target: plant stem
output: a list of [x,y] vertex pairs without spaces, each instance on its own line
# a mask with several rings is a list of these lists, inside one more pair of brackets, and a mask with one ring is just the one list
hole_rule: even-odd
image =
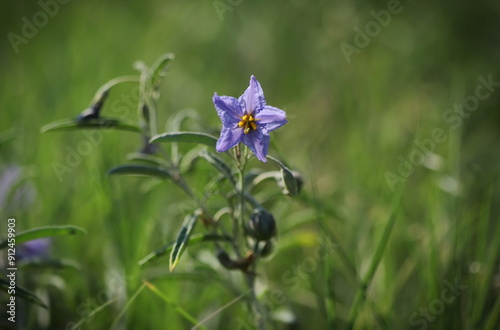
[[[240,206],[237,220],[234,226],[234,238],[236,242],[240,229],[244,238],[245,228],[245,210],[247,195],[245,191],[245,177],[244,173],[248,158],[248,149],[245,145],[243,155],[235,158],[239,174],[239,202]],[[249,272],[245,274],[248,286],[250,290],[249,303],[249,313],[256,313],[257,323],[258,329],[263,330],[265,329],[265,320],[261,308],[261,306],[255,294],[255,270],[257,261],[254,260]]]
[[140,82],[140,79],[136,76],[121,76],[113,79],[109,81],[100,87],[96,93],[96,97],[101,97],[99,96],[107,90],[108,90],[112,87],[121,83],[128,82]]

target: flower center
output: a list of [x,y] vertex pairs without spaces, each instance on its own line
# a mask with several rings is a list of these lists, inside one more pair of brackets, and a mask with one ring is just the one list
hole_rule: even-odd
[[256,130],[257,129],[257,125],[256,123],[257,119],[256,119],[251,115],[243,115],[245,116],[239,118],[243,119],[238,123],[238,127],[243,127],[244,129],[244,133],[247,134],[252,130]]

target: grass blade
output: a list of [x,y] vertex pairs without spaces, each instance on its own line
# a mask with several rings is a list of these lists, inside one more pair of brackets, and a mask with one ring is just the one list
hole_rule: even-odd
[[[24,299],[30,302],[38,305],[44,308],[48,309],[48,308],[41,300],[41,299],[31,292],[21,287],[16,285],[15,288],[15,298],[19,297]],[[0,278],[0,287],[2,291],[8,292],[10,286],[10,282],[6,279],[2,278]]]
[[88,316],[90,315],[94,315],[99,312],[112,303],[117,299],[115,298],[109,300],[95,309],[93,310],[81,319],[76,323],[71,326],[70,330],[76,330],[80,329],[81,325],[87,322],[88,322]]
[[[15,240],[16,244],[24,243],[25,242],[44,237],[56,236],[63,235],[86,234],[85,230],[75,226],[68,225],[66,226],[49,226],[32,229],[27,231],[21,232],[17,234]],[[0,250],[8,246],[8,238],[0,242]]]
[[142,284],[137,291],[133,294],[129,300],[120,312],[112,324],[109,329],[113,329],[117,326],[119,321],[125,314],[127,310],[131,305],[134,301],[139,295],[146,286],[146,284]]
[[[148,289],[154,293],[164,301],[168,304],[174,307],[175,310],[180,314],[187,320],[193,324],[196,325],[200,324],[194,317],[175,303],[171,301],[163,294],[152,284],[146,281],[144,281],[144,282]],[[202,326],[200,326],[204,329],[206,329],[206,327]]]
[[349,328],[353,329],[358,313],[359,309],[366,296],[366,292],[375,274],[383,255],[396,221],[405,185],[403,183],[399,188],[394,197],[392,203],[392,211],[383,233],[382,237],[375,251],[374,255],[367,272],[362,278],[353,304],[349,314]]

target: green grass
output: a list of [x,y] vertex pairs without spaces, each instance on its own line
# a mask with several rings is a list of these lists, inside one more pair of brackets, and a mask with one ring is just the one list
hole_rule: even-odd
[[[69,2],[15,54],[6,36],[10,32],[21,34],[23,15],[30,19],[40,8],[38,4],[7,4],[0,14],[1,46],[0,183],[5,182],[10,168],[21,168],[22,174],[8,189],[0,184],[0,220],[15,216],[19,231],[47,225],[73,225],[85,229],[86,235],[54,237],[52,255],[77,261],[82,269],[28,269],[17,279],[48,302],[48,311],[19,301],[18,317],[23,327],[31,329],[64,329],[71,322],[80,322],[82,329],[134,328],[185,329],[210,316],[204,325],[209,329],[235,329],[249,317],[244,300],[217,311],[247,290],[242,275],[219,267],[212,244],[190,247],[172,275],[168,269],[168,255],[142,267],[137,262],[162,245],[174,240],[185,215],[192,210],[193,202],[171,183],[156,184],[148,179],[105,175],[110,168],[126,162],[126,155],[140,149],[142,142],[136,133],[121,131],[105,133],[99,144],[59,181],[53,167],[54,161],[65,165],[68,152],[89,139],[80,131],[40,132],[42,125],[74,116],[87,107],[98,87],[116,76],[135,74],[132,64],[138,59],[150,64],[162,53],[175,53],[159,104],[159,132],[165,132],[165,121],[183,109],[194,108],[202,120],[199,129],[217,135],[220,127],[211,99],[214,94],[239,96],[253,73],[262,84],[268,103],[287,111],[289,124],[274,133],[271,155],[282,157],[292,169],[301,171],[306,185],[300,196],[279,201],[271,209],[278,223],[279,238],[273,256],[259,265],[259,284],[269,289],[261,298],[272,311],[293,313],[298,328],[423,329],[422,309],[431,310],[432,321],[424,322],[431,329],[495,329],[500,326],[499,269],[500,252],[498,142],[500,137],[499,90],[495,90],[456,130],[443,119],[443,113],[475,92],[479,75],[500,81],[497,37],[499,10],[490,3],[427,4],[422,2],[402,2],[405,9],[347,64],[339,46],[341,42],[353,43],[354,29],[371,21],[370,11],[387,9],[387,1],[349,3],[246,0],[220,19],[211,1],[181,2]],[[393,190],[386,180],[387,171],[397,174],[401,156],[408,160],[417,142],[430,138],[437,127],[444,130],[447,139],[433,148],[441,166],[415,166],[413,173]],[[137,120],[137,108],[125,99],[133,92],[130,84],[113,89],[104,112]],[[187,179],[199,194],[214,172],[205,165]],[[467,286],[452,302],[440,304],[447,282]],[[334,242],[324,261],[313,263],[320,240]],[[269,320],[268,329],[286,329],[283,323]],[[268,184],[258,197],[279,189]],[[293,277],[297,266],[311,270]],[[395,202],[396,192],[404,186],[401,199]],[[260,167],[275,170],[271,163]],[[0,228],[3,239],[8,227]]]

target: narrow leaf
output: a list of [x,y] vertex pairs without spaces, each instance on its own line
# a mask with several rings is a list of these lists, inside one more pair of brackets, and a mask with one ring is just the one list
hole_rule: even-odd
[[168,164],[161,158],[156,156],[138,152],[134,153],[131,153],[127,155],[127,160],[134,161],[139,161],[155,165],[162,166],[167,166]]
[[[198,243],[209,241],[230,241],[231,237],[227,236],[212,234],[197,234],[199,235],[194,235],[186,242],[186,246]],[[176,242],[175,241],[164,245],[155,251],[149,254],[139,261],[139,265],[143,265],[154,260],[159,257],[168,253],[171,252]]]
[[174,59],[174,54],[170,53],[166,53],[159,57],[152,67],[151,81],[151,85],[152,85],[154,89],[158,88],[161,83],[166,72],[166,69],[170,61]]
[[31,259],[23,260],[19,265],[20,269],[33,268],[44,268],[67,269],[73,269],[78,271],[82,269],[79,264],[74,261],[70,259],[66,259],[44,258],[33,258]]
[[41,132],[43,133],[51,131],[69,130],[80,129],[115,129],[136,132],[141,132],[140,128],[133,124],[122,121],[117,119],[109,118],[94,118],[90,119],[81,120],[75,119],[67,119],[58,121],[45,125],[41,128]]
[[298,192],[298,183],[296,179],[291,170],[278,160],[270,156],[266,156],[280,166],[283,180],[285,187],[287,190],[289,195],[294,196],[296,196]]
[[233,175],[232,171],[229,165],[225,162],[219,157],[213,153],[204,150],[200,152],[200,156],[204,158],[206,160],[218,170],[231,182],[233,186],[236,186],[236,180]]
[[152,166],[131,164],[129,165],[124,165],[118,166],[113,168],[108,171],[108,175],[117,175],[115,174],[124,175],[140,175],[153,176],[158,177],[164,179],[171,179],[175,176],[171,171],[161,168]]
[[170,133],[165,133],[153,136],[150,140],[150,143],[159,142],[167,142],[194,143],[203,144],[215,148],[217,140],[216,138],[208,134],[196,132],[168,132]]
[[172,249],[169,262],[169,267],[171,273],[176,266],[181,256],[184,251],[190,235],[198,218],[198,214],[196,213],[186,216],[186,217],[179,233]]
[[[48,309],[48,308],[36,295],[20,286],[16,285],[14,291],[15,289],[15,294],[16,298],[19,297],[24,299],[30,302],[38,305],[44,308]],[[10,281],[4,278],[0,278],[0,286],[1,290],[7,292],[11,289],[10,285]]]
[[[49,226],[37,228],[22,232],[17,233],[15,240],[16,244],[24,243],[25,242],[44,237],[64,235],[85,234],[86,232],[82,229],[78,227],[69,225],[67,226]],[[0,242],[0,250],[8,246],[8,238]]]

